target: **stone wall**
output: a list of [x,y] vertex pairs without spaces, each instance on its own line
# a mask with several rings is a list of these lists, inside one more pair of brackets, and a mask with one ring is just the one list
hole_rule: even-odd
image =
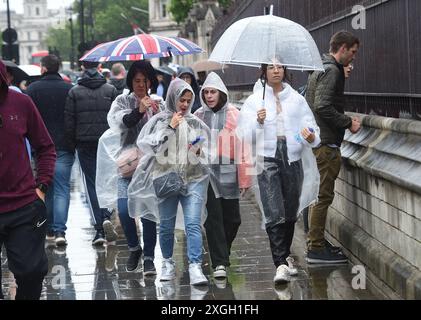
[[362,118],[363,128],[358,134],[352,135],[348,130],[342,148],[343,166],[336,184],[336,195],[328,216],[327,229],[331,236],[342,244],[348,253],[366,266],[368,273],[375,275],[403,299],[421,299],[421,122],[357,114]]

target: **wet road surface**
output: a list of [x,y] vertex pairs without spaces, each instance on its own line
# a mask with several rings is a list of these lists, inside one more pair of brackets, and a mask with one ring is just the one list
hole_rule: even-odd
[[[59,248],[50,243],[46,243],[46,250],[49,260],[49,272],[45,280],[41,299],[54,300],[118,300],[122,299],[151,300],[270,300],[282,299],[309,300],[331,299],[340,300],[383,299],[388,298],[382,295],[371,282],[367,281],[365,290],[351,288],[354,275],[350,264],[331,266],[309,266],[305,261],[305,237],[302,220],[297,222],[292,253],[300,273],[287,285],[274,287],[273,280],[275,271],[266,234],[261,225],[260,213],[254,203],[249,200],[241,201],[242,224],[232,248],[231,263],[226,281],[216,280],[212,276],[207,249],[205,240],[203,269],[210,282],[208,286],[200,286],[194,287],[189,285],[188,267],[185,237],[183,231],[177,230],[174,254],[177,276],[176,281],[166,282],[159,282],[162,257],[158,242],[155,254],[155,262],[158,276],[144,276],[140,267],[136,272],[127,272],[124,264],[129,254],[123,232],[115,213],[113,220],[120,237],[115,245],[110,245],[97,248],[90,245],[95,233],[91,224],[90,211],[78,170],[74,169],[67,235],[68,247]],[[14,299],[16,288],[13,277],[7,268],[7,261],[4,248],[2,252],[3,291],[6,299]]]

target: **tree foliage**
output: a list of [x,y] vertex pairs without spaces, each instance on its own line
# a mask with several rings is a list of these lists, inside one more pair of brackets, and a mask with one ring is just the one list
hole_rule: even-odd
[[[193,4],[197,2],[199,0],[171,0],[169,10],[170,11],[172,15],[174,20],[178,23],[180,23],[184,21],[187,17],[190,10],[193,6]],[[221,6],[225,8],[229,6],[230,5],[232,0],[218,0],[218,1]]]

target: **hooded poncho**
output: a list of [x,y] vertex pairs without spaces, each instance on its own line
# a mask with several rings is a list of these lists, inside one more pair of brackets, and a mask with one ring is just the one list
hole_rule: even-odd
[[[192,88],[184,80],[176,79],[171,82],[168,91],[167,98],[163,111],[150,119],[140,132],[137,142],[141,155],[140,161],[128,190],[129,200],[129,214],[133,217],[139,216],[157,222],[159,217],[158,204],[166,198],[158,198],[155,192],[153,181],[170,173],[177,173],[181,178],[185,186],[191,183],[205,181],[209,176],[207,165],[209,154],[208,147],[210,131],[206,124],[191,113],[194,97]],[[184,116],[184,121],[174,130],[169,125],[173,116],[178,111],[175,107],[186,89],[193,94],[193,98],[188,110]],[[205,197],[207,195],[197,195]],[[182,194],[187,196],[190,194]]]

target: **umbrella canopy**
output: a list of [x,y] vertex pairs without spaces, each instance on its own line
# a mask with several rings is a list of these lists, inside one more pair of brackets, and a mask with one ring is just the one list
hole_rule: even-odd
[[41,75],[41,67],[40,67],[36,65],[19,65],[19,68],[23,71],[30,77],[42,76]]
[[174,70],[169,67],[164,65],[165,66],[160,66],[155,68],[155,70],[159,73],[170,76],[173,76],[174,72],[175,74]]
[[20,69],[18,65],[17,66],[14,62],[7,60],[3,60],[3,61],[6,66],[10,71],[13,76],[14,80],[13,79],[13,84],[19,85],[20,82],[29,78],[29,76],[24,70]]
[[227,67],[220,63],[215,61],[203,60],[199,60],[192,65],[192,69],[196,72],[207,72],[216,70],[220,70]]
[[290,20],[271,15],[257,16],[243,19],[236,22],[227,29],[218,41],[209,59],[224,64],[233,64],[258,67],[262,64],[271,64],[275,59],[290,69],[303,71],[310,70],[324,70],[319,51],[315,42],[309,32],[302,26]]
[[202,53],[204,50],[192,42],[186,39],[178,37],[166,37],[148,34],[140,34],[120,39],[98,45],[83,56],[80,61],[102,62],[113,61],[133,61],[154,58],[165,57],[169,57],[173,55],[184,55]]

